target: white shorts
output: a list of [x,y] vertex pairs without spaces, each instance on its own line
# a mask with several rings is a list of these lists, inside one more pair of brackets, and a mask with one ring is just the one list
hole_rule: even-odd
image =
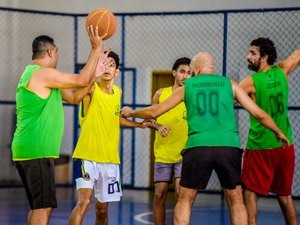
[[122,192],[121,188],[120,177],[119,165],[117,164],[96,163],[96,162],[86,160],[74,159],[74,169],[76,184],[76,189],[87,188],[94,189],[95,198],[102,203],[107,202],[120,201],[120,197],[122,196]]

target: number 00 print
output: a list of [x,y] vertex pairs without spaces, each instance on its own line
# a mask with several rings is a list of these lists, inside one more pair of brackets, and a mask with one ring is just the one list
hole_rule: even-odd
[[197,96],[197,104],[198,114],[200,115],[204,115],[207,113],[209,113],[211,115],[217,115],[219,111],[219,93],[216,91],[212,91],[208,92],[199,92]]

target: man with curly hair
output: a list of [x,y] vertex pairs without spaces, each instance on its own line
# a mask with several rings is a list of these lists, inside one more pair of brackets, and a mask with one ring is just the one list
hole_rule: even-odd
[[280,206],[283,213],[286,224],[293,225],[297,225],[297,216],[291,193],[295,162],[295,155],[291,127],[288,117],[288,80],[289,76],[297,67],[300,63],[300,49],[296,50],[291,56],[274,66],[273,65],[277,57],[276,49],[273,42],[268,38],[259,38],[252,41],[250,45],[249,53],[247,57],[249,69],[257,72],[246,77],[240,84],[257,105],[269,114],[290,141],[290,145],[282,147],[281,143],[274,135],[274,134],[262,125],[252,116],[250,118],[250,128],[243,163],[242,180],[245,187],[244,198],[248,214],[248,225],[255,225],[257,222],[257,203],[259,195],[268,196],[270,192],[275,193]]

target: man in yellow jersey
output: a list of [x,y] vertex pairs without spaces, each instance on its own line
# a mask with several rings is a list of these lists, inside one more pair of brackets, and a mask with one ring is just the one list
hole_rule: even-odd
[[93,189],[96,200],[95,205],[96,220],[95,224],[100,225],[108,225],[108,210],[109,202],[119,201],[122,194],[119,166],[120,162],[119,155],[119,142],[120,126],[135,127],[145,128],[149,124],[146,122],[139,123],[120,117],[121,91],[119,87],[114,84],[114,80],[119,73],[119,56],[111,50],[108,55],[107,62],[109,62],[108,66],[102,75],[101,73],[99,82],[95,82],[91,88],[88,94],[84,97],[80,107],[80,118],[81,132],[77,145],[73,154],[74,162],[74,174],[78,197],[77,203],[70,216],[69,221],[69,225],[77,225],[82,224],[83,219],[90,206]]
[[244,198],[248,214],[249,221],[249,225],[257,225],[257,203],[259,195],[268,196],[270,191],[275,193],[283,214],[287,225],[297,225],[297,214],[291,194],[295,163],[295,156],[291,126],[288,117],[288,76],[300,65],[300,49],[296,50],[291,56],[274,66],[273,65],[277,57],[276,49],[273,42],[268,38],[257,38],[251,42],[248,57],[248,68],[256,72],[242,80],[240,84],[251,98],[255,101],[257,105],[267,112],[273,119],[279,127],[289,139],[291,145],[286,147],[282,147],[280,142],[264,127],[259,124],[254,118],[250,117],[250,128],[243,162],[242,181],[246,188],[244,192]]
[[30,209],[27,221],[30,225],[47,225],[52,209],[57,207],[57,203],[55,191],[54,170],[54,158],[58,158],[63,134],[64,120],[62,99],[73,104],[83,93],[81,91],[67,90],[60,90],[64,88],[81,88],[89,85],[95,74],[95,69],[99,58],[102,41],[102,37],[98,37],[98,28],[88,27],[88,33],[91,44],[91,49],[89,58],[85,66],[79,75],[61,72],[56,69],[58,61],[58,49],[51,37],[44,35],[39,36],[35,38],[32,44],[32,60],[31,64],[27,66],[19,81],[16,93],[17,125],[12,144],[12,155],[18,171],[26,190],[27,197],[30,205]]
[[[173,109],[162,115],[156,119],[157,124],[150,126],[156,129],[155,133],[154,152],[155,159],[154,168],[154,180],[155,190],[153,206],[154,224],[159,225],[165,225],[165,204],[168,192],[168,185],[173,182],[173,175],[175,180],[175,196],[176,200],[179,192],[179,183],[181,175],[182,159],[180,153],[185,147],[187,135],[186,109],[183,102]],[[183,86],[186,79],[190,77],[191,75],[189,64],[191,60],[188,58],[184,57],[176,60],[173,66],[172,71],[174,78],[174,84],[175,85],[157,90],[153,98],[152,105],[159,104],[165,100],[179,87]]]
[[271,117],[257,106],[240,86],[235,82],[226,77],[215,75],[212,55],[207,52],[201,52],[192,59],[191,66],[191,71],[195,76],[186,80],[184,87],[180,87],[165,101],[157,105],[138,110],[133,110],[127,107],[121,109],[121,115],[126,117],[155,118],[171,109],[184,100],[187,110],[188,137],[186,148],[182,153],[183,160],[179,194],[178,200],[175,207],[174,214],[174,225],[185,225],[190,223],[191,209],[199,189],[205,189],[213,170],[217,173],[219,180],[224,191],[225,198],[230,211],[231,224],[236,225],[247,225],[247,212],[243,202],[240,172],[241,174],[241,162],[242,152],[240,149],[239,139],[234,110],[234,100],[238,102],[257,119],[263,124],[272,130],[278,138],[282,140],[285,145],[289,144],[288,140],[274,122]]

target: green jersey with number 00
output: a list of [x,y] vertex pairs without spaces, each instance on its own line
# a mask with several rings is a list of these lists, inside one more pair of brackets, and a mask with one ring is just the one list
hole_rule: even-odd
[[[253,80],[256,92],[256,104],[269,114],[273,119],[277,125],[288,138],[290,141],[290,143],[293,143],[292,132],[288,117],[288,82],[286,77],[283,71],[280,67],[276,66],[272,66],[267,72],[259,72],[252,75]],[[256,150],[261,150],[280,147],[281,146],[281,142],[277,140],[275,134],[270,130],[265,127],[260,123],[252,116],[250,118],[250,128],[248,136],[247,149]]]
[[211,74],[203,74],[190,78],[185,81],[185,94],[184,99],[187,109],[188,135],[187,148],[202,146],[215,146],[240,147],[239,137],[234,112],[234,99],[233,92],[230,80],[227,78],[222,76]]

